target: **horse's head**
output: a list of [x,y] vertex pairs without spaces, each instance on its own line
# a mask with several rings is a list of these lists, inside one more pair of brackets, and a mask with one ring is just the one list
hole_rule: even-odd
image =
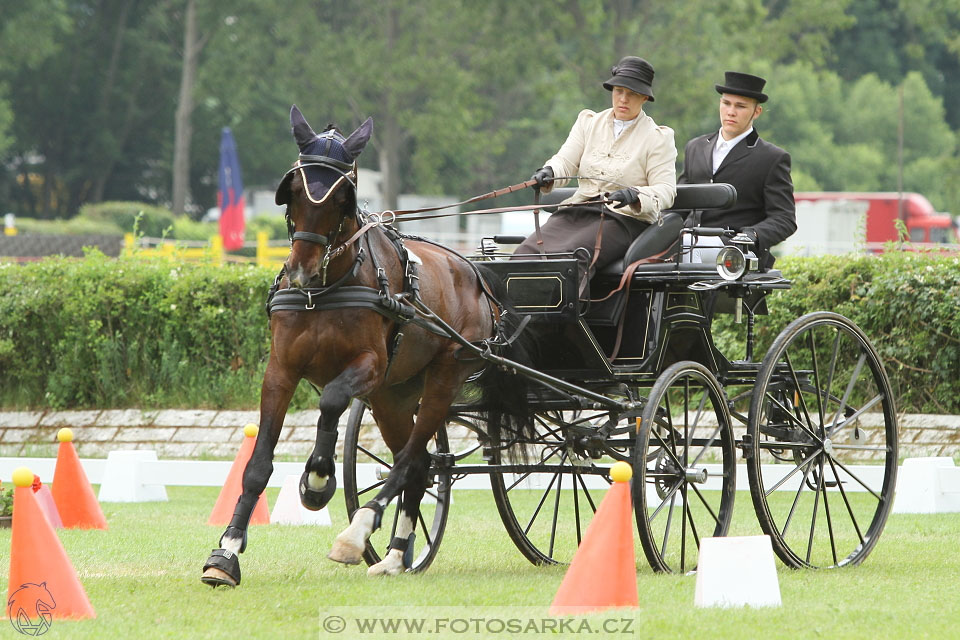
[[292,247],[285,266],[290,286],[302,288],[319,275],[324,256],[340,241],[356,230],[357,220],[356,185],[357,168],[356,160],[371,137],[373,124],[370,118],[346,138],[331,125],[320,134],[315,133],[294,104],[290,116],[293,134],[300,151],[298,161],[284,177],[276,191],[275,200],[277,204],[287,206],[286,219]]

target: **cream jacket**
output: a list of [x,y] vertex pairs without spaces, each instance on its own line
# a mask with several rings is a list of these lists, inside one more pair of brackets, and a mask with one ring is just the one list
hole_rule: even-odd
[[[557,153],[544,164],[553,168],[555,176],[586,176],[598,178],[594,180],[580,180],[576,193],[563,202],[580,203],[628,186],[636,188],[640,194],[638,204],[613,210],[633,217],[645,222],[656,222],[661,211],[672,206],[676,193],[676,149],[673,129],[658,125],[642,111],[634,124],[621,134],[618,139],[614,140],[613,109],[608,109],[599,113],[589,110],[581,111],[565,142]],[[544,192],[567,184],[567,180],[557,180],[545,188]]]

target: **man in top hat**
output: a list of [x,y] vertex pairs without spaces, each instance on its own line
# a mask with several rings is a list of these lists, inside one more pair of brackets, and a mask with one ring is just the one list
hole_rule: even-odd
[[762,105],[769,98],[763,91],[766,81],[762,78],[744,73],[726,71],[724,84],[714,86],[721,95],[719,111],[721,122],[719,131],[694,138],[686,144],[684,166],[678,183],[729,183],[737,189],[737,202],[732,208],[720,211],[694,211],[687,220],[687,226],[730,227],[751,237],[762,268],[769,269],[775,261],[769,250],[797,230],[790,155],[786,151],[760,138],[753,124],[763,111]]

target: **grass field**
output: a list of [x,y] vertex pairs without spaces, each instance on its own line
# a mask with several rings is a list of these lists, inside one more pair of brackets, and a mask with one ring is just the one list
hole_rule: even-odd
[[[426,574],[369,579],[363,567],[344,567],[325,559],[333,538],[346,523],[341,495],[335,498],[332,510],[334,527],[252,526],[247,552],[241,556],[242,584],[234,590],[209,588],[199,581],[202,565],[223,529],[204,525],[218,489],[170,487],[168,503],[104,504],[109,531],[60,531],[60,535],[98,615],[93,621],[55,620],[46,638],[275,638],[362,637],[355,620],[380,617],[428,620],[421,634],[375,632],[378,637],[579,637],[587,634],[586,623],[598,637],[688,638],[941,638],[957,636],[960,617],[956,610],[960,556],[956,552],[960,515],[891,516],[877,548],[862,567],[831,571],[792,571],[777,563],[783,607],[766,609],[694,609],[695,577],[652,574],[641,554],[638,558],[639,609],[578,618],[558,636],[548,633],[543,621],[566,567],[533,567],[518,553],[503,529],[491,497],[485,492],[457,491],[438,558]],[[738,492],[732,535],[760,534],[747,492]],[[509,633],[501,622],[479,626],[468,621],[482,616],[486,619],[519,619],[541,632]],[[0,530],[3,590],[8,572],[9,530]],[[320,626],[332,615],[345,619],[348,626],[341,634],[327,633]],[[22,637],[6,622],[0,622],[0,638]],[[276,489],[267,491],[272,505]]]

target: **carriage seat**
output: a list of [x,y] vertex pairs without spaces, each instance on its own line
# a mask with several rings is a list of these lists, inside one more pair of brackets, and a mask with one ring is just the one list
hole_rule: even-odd
[[[671,208],[663,212],[661,225],[652,225],[643,231],[632,243],[623,257],[602,268],[597,275],[621,275],[626,266],[642,258],[653,256],[668,249],[677,241],[688,212],[695,209],[725,209],[735,204],[737,196],[736,190],[732,185],[724,183],[706,183],[702,184],[677,184],[677,195]],[[550,193],[543,195],[544,205],[555,205],[572,196],[577,189],[570,187],[552,189]],[[556,211],[556,207],[544,206],[545,210],[552,212]]]

